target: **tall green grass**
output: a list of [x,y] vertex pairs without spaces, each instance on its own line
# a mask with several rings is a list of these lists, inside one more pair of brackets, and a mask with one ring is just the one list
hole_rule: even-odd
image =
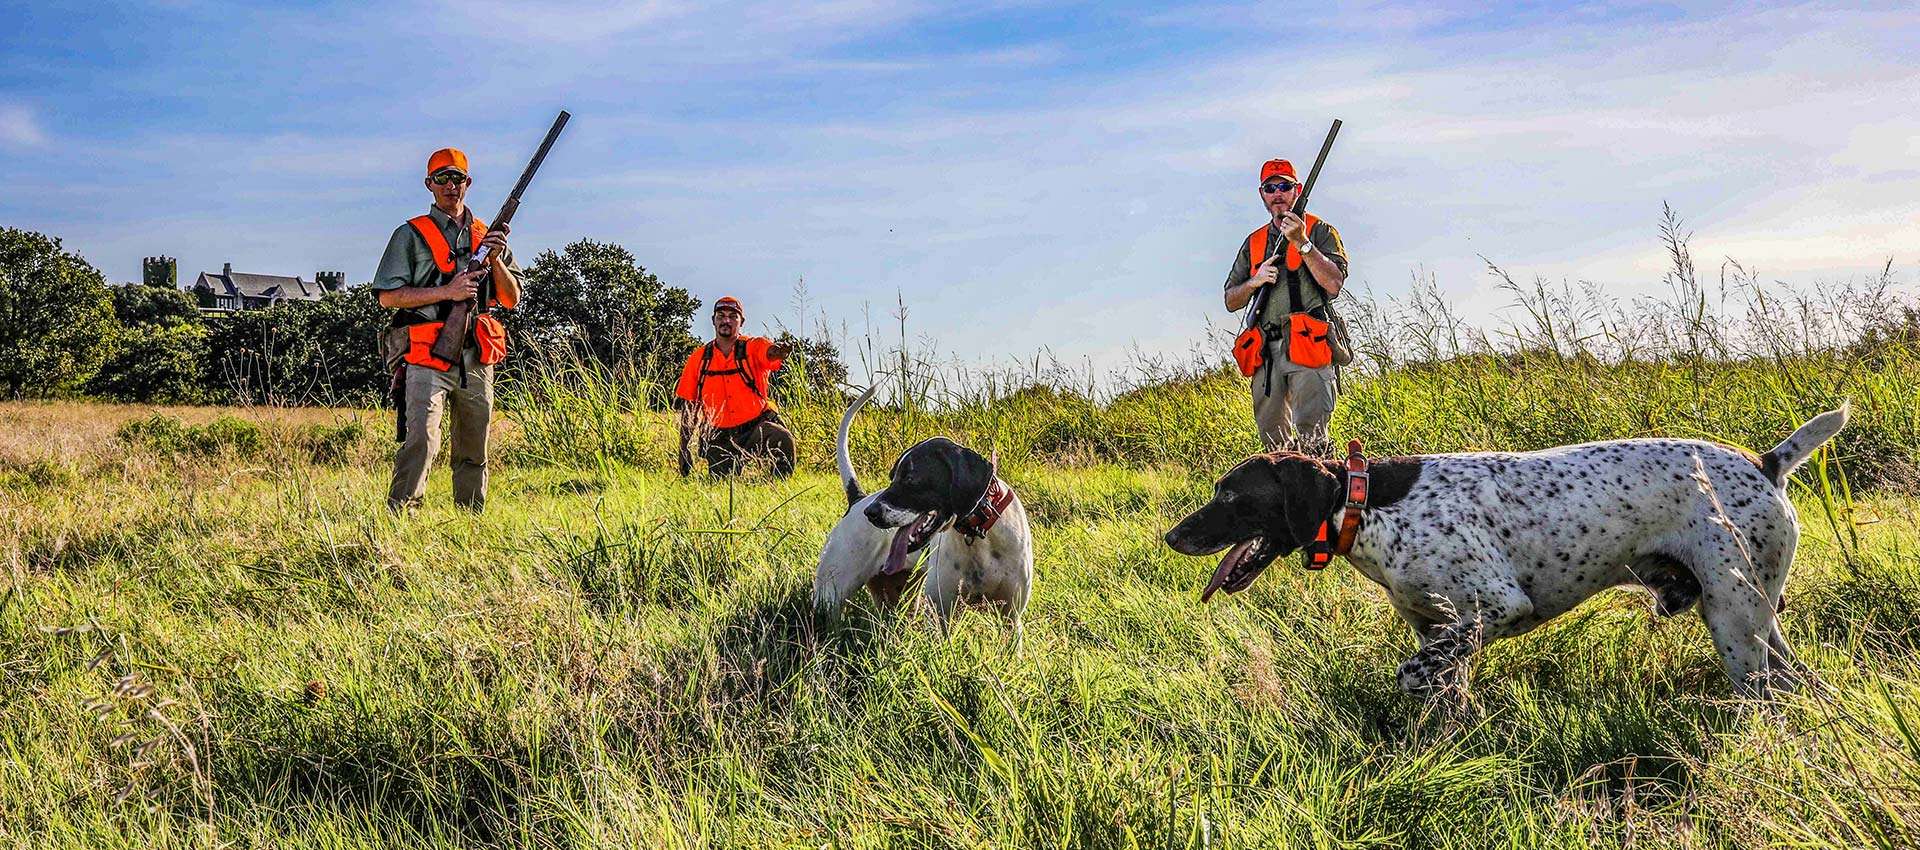
[[1335,429],[1382,452],[1509,448],[1651,433],[1707,436],[1764,449],[1811,413],[1851,397],[1857,417],[1792,489],[1805,526],[1783,624],[1815,682],[1771,706],[1735,701],[1697,618],[1658,619],[1642,594],[1612,591],[1532,634],[1487,648],[1463,709],[1443,712],[1398,692],[1392,673],[1415,643],[1368,582],[1344,567],[1315,574],[1278,566],[1246,593],[1202,607],[1195,596],[1212,564],[1172,554],[1157,537],[1204,496],[1218,471],[1252,450],[1242,381],[1206,362],[1146,365],[1124,386],[1086,386],[1041,363],[1021,374],[970,375],[903,351],[881,352],[894,392],[858,423],[853,445],[870,479],[908,443],[939,432],[997,452],[1035,522],[1038,576],[1021,649],[993,616],[963,616],[947,637],[913,613],[885,617],[858,599],[843,618],[816,619],[807,588],[821,542],[844,508],[827,456],[843,399],[800,393],[786,405],[807,465],[790,480],[683,481],[668,471],[673,435],[656,386],[557,358],[507,388],[502,463],[484,516],[451,509],[442,470],[421,513],[396,519],[382,509],[389,445],[379,412],[334,425],[197,428],[124,407],[77,407],[72,415],[120,434],[75,454],[0,443],[0,845],[24,847],[1180,847],[1910,847],[1920,843],[1920,536],[1912,483],[1917,373],[1911,315],[1772,353],[1738,331],[1746,313],[1695,311],[1658,334],[1594,334],[1625,321],[1539,287],[1535,330],[1449,335],[1440,302],[1355,311],[1366,361],[1351,374]]

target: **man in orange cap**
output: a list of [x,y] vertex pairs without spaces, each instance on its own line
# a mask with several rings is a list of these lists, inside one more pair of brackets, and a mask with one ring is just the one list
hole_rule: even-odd
[[1331,301],[1342,291],[1349,263],[1338,230],[1311,213],[1299,215],[1291,210],[1303,189],[1290,161],[1275,158],[1262,164],[1258,194],[1270,221],[1244,239],[1225,283],[1224,301],[1229,312],[1243,310],[1263,286],[1274,286],[1256,320],[1266,333],[1265,361],[1250,378],[1255,425],[1268,451],[1298,440],[1315,449],[1325,444],[1336,395],[1335,353],[1345,354],[1344,343],[1325,330],[1326,324],[1340,325],[1331,316]]
[[[476,298],[483,274],[491,277],[494,306],[513,308],[520,297],[520,271],[507,244],[508,226],[489,230],[463,202],[471,183],[467,157],[460,149],[444,148],[429,155],[424,184],[434,200],[427,213],[402,224],[392,233],[373,280],[381,306],[395,311],[382,345],[388,369],[395,375],[395,399],[404,428],[388,496],[389,508],[398,511],[419,503],[425,491],[427,472],[438,447],[443,410],[451,408],[453,494],[456,505],[476,510],[484,506],[488,467],[488,430],[492,413],[494,356],[483,355],[478,339],[470,339],[458,364],[441,361],[430,354],[431,343],[455,303]],[[490,250],[486,267],[470,272],[459,271],[478,246]]]
[[700,452],[713,475],[728,476],[736,474],[747,459],[757,457],[769,459],[776,475],[786,476],[794,470],[795,438],[784,425],[769,394],[769,377],[782,366],[790,348],[769,338],[741,335],[740,330],[744,317],[739,300],[729,296],[716,300],[712,315],[715,339],[692,351],[677,384],[675,405],[680,414],[679,472],[683,477],[691,473],[690,437],[697,431],[700,437]]

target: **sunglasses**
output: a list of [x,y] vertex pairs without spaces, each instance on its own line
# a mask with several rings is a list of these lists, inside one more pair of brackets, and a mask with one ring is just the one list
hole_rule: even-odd
[[469,178],[465,175],[457,172],[442,172],[428,177],[428,180],[435,185],[460,184],[467,182]]
[[1260,187],[1263,192],[1270,194],[1284,193],[1293,189],[1300,184],[1295,182],[1286,180],[1277,180],[1264,183]]

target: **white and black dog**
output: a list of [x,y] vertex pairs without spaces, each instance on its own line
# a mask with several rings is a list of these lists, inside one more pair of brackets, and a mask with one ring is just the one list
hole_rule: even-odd
[[978,602],[996,605],[1018,635],[1034,572],[1030,528],[1023,505],[1009,486],[996,477],[992,461],[942,436],[909,447],[894,463],[886,489],[863,496],[848,451],[848,434],[855,415],[875,394],[870,388],[847,408],[837,433],[836,458],[849,508],[830,533],[816,569],[813,600],[818,609],[836,610],[863,584],[883,609],[895,606],[910,579],[913,558],[928,546],[924,590],[943,629],[957,604]]
[[[1608,587],[1639,584],[1651,592],[1660,615],[1680,614],[1697,603],[1728,674],[1740,694],[1757,695],[1794,682],[1795,662],[1776,621],[1799,533],[1785,484],[1790,473],[1846,424],[1845,406],[1813,418],[1764,455],[1701,440],[1637,439],[1600,442],[1532,452],[1434,455],[1380,459],[1371,463],[1371,493],[1347,558],[1362,574],[1384,587],[1395,610],[1417,635],[1421,649],[1398,669],[1400,686],[1414,693],[1444,692],[1456,687],[1471,656],[1484,641],[1525,633]],[[1251,457],[1218,480],[1212,499],[1164,535],[1170,548],[1190,556],[1228,550],[1205,594],[1243,590],[1275,559],[1312,542],[1322,527],[1339,528],[1346,510],[1347,469],[1339,463],[1287,452]]]

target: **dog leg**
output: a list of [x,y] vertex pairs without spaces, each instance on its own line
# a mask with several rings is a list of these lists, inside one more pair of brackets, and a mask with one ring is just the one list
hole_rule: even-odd
[[960,570],[943,556],[948,553],[936,552],[928,559],[930,564],[922,592],[929,601],[936,623],[943,634],[947,632],[952,614],[958,602],[960,586]]
[[[1419,651],[1399,667],[1397,679],[1402,689],[1411,694],[1423,696],[1460,696],[1472,657],[1487,639],[1508,636],[1534,612],[1532,601],[1510,578],[1503,578],[1490,587],[1476,587],[1468,600],[1437,598],[1428,600],[1428,606],[1452,614],[1452,619],[1426,628]],[[1502,559],[1489,555],[1482,561],[1495,570]],[[1416,612],[1419,607],[1409,604],[1407,608]]]
[[1483,642],[1483,623],[1477,616],[1466,620],[1442,624],[1428,630],[1421,649],[1399,666],[1397,673],[1398,682],[1403,691],[1417,696],[1432,697],[1458,692],[1465,684],[1465,675],[1471,656]]

